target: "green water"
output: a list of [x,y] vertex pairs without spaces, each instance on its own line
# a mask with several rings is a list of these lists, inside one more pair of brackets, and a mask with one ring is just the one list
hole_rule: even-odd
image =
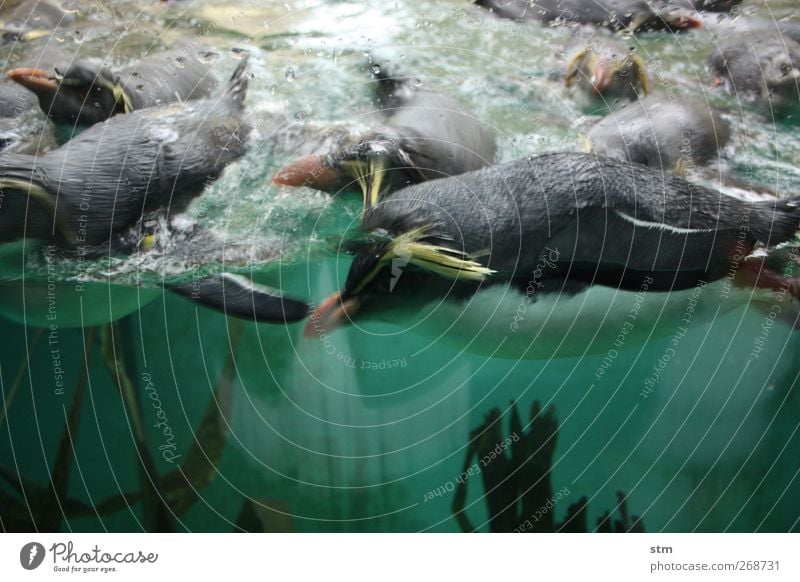
[[[641,516],[648,531],[797,531],[800,517],[798,362],[800,339],[780,324],[771,327],[758,358],[750,356],[763,331],[764,314],[740,309],[704,327],[694,326],[671,354],[651,392],[643,390],[670,346],[670,337],[620,351],[598,380],[603,355],[547,361],[491,360],[448,348],[398,326],[373,325],[336,331],[326,343],[302,338],[302,327],[245,324],[236,356],[234,396],[222,461],[189,510],[177,515],[178,530],[230,531],[246,498],[277,509],[266,522],[300,531],[456,531],[451,494],[429,497],[460,474],[470,432],[494,406],[506,411],[513,400],[526,411],[534,400],[557,407],[560,429],[552,477],[554,488],[569,487],[571,497],[553,509],[561,520],[568,505],[587,495],[591,524],[625,490],[631,511]],[[502,161],[538,152],[580,149],[580,129],[593,110],[570,96],[553,74],[563,68],[577,40],[569,31],[497,20],[465,1],[231,3],[202,0],[172,4],[117,2],[88,18],[93,34],[63,34],[64,49],[125,60],[193,33],[218,53],[213,62],[221,79],[233,68],[239,47],[250,51],[253,77],[247,104],[254,117],[279,115],[310,126],[363,121],[374,108],[367,69],[375,62],[420,77],[427,86],[448,92],[496,130]],[[316,303],[342,285],[349,259],[337,255],[338,234],[358,223],[359,200],[333,200],[318,192],[275,188],[269,178],[295,153],[274,146],[265,128],[253,148],[191,207],[188,214],[213,230],[230,254],[196,251],[82,263],[68,260],[45,261],[40,250],[26,244],[22,263],[17,249],[3,258],[1,281],[96,283],[101,292],[84,300],[83,309],[121,314],[136,307],[125,342],[137,362],[132,374],[142,398],[148,444],[160,474],[176,469],[158,451],[166,442],[144,386],[152,383],[174,438],[169,448],[184,460],[232,348],[226,318],[152,287],[161,281],[190,281],[195,271],[236,270]],[[800,192],[800,141],[793,121],[776,123],[710,89],[703,62],[714,44],[708,30],[678,37],[653,35],[628,40],[650,64],[655,87],[710,99],[732,122],[734,141],[724,153],[719,173],[749,179],[783,194]],[[0,437],[0,465],[46,486],[83,358],[83,331],[62,326],[36,344]],[[68,491],[70,497],[94,505],[111,496],[138,489],[137,455],[119,394],[96,350],[91,363]],[[7,396],[37,329],[0,321],[5,340],[0,365],[3,391]],[[107,515],[67,518],[61,529],[80,531],[139,531],[146,525],[140,502]],[[472,523],[486,528],[487,513],[478,479],[470,482],[467,507]],[[107,298],[107,284],[143,286],[125,301]],[[777,18],[793,15],[792,0],[769,3]],[[58,385],[53,348],[63,371],[63,395]],[[741,18],[767,10],[754,1]],[[42,121],[31,111],[31,129]]]

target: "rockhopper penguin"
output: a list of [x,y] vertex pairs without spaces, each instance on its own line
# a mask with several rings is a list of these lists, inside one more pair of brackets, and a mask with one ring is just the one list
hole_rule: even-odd
[[702,22],[692,11],[663,2],[644,0],[476,0],[475,3],[488,9],[499,17],[521,21],[536,20],[549,24],[587,24],[616,31],[642,32],[653,31],[678,31],[702,26]]
[[[120,233],[138,224],[144,216],[157,212],[170,217],[179,213],[245,151],[249,128],[242,120],[247,84],[245,73],[247,62],[245,58],[238,66],[224,94],[218,97],[152,108],[114,117],[90,128],[62,146],[40,157],[0,153],[0,191],[3,201],[0,211],[0,243],[24,238],[37,239],[79,254],[106,244],[112,252],[111,241]],[[254,286],[243,285],[240,277],[211,277],[196,289],[190,284],[188,293],[192,299],[214,307],[224,305],[226,313],[268,321],[300,320],[308,313],[306,304],[261,291]]]
[[602,98],[607,101],[626,100],[635,100],[648,94],[649,86],[646,63],[632,50],[623,46],[606,42],[596,43],[583,47],[573,55],[568,64],[564,79],[567,87],[576,87],[588,95]]
[[800,105],[800,44],[787,36],[776,34],[763,34],[755,31],[751,33],[741,33],[721,40],[708,59],[707,64],[713,76],[713,85],[722,85],[740,101],[757,103],[769,107],[771,113],[785,114],[796,110]]
[[56,122],[81,125],[92,125],[119,113],[128,113],[149,107],[211,96],[215,83],[209,67],[198,59],[194,51],[188,48],[146,57],[135,66],[124,68],[115,73],[104,66],[93,66],[86,62],[73,62],[66,67],[56,67],[51,71],[42,68],[22,67],[13,69],[7,73],[9,77],[35,94],[43,112]]
[[714,111],[707,102],[687,98],[671,99],[666,95],[655,95],[628,105],[623,109],[605,117],[589,130],[587,136],[589,149],[597,154],[616,158],[680,173],[713,160],[729,140],[730,132],[728,123]]
[[292,186],[307,186],[333,194],[358,187],[365,197],[366,205],[373,203],[375,196],[426,180],[456,175],[493,164],[496,152],[494,133],[490,127],[466,112],[456,100],[440,93],[419,87],[418,81],[408,77],[392,77],[382,70],[376,77],[381,118],[376,127],[349,135],[350,141],[339,145],[334,151],[323,151],[302,157],[284,166],[274,177],[274,183]]
[[629,346],[666,334],[680,325],[689,304],[692,323],[705,323],[747,302],[772,301],[781,288],[790,299],[798,296],[798,281],[767,265],[758,252],[791,240],[800,227],[800,202],[796,199],[761,202],[743,202],[642,165],[580,153],[546,154],[470,173],[455,178],[429,181],[400,190],[364,213],[361,235],[348,245],[355,256],[343,288],[320,305],[306,327],[306,336],[326,334],[340,324],[376,319],[404,325],[469,350],[500,357],[549,358],[607,351],[635,306],[636,324],[624,335]]

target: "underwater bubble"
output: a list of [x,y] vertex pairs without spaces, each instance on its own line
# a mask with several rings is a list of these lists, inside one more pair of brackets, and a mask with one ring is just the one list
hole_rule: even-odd
[[186,64],[186,58],[182,56],[179,56],[174,59],[176,64],[179,68],[184,68]]
[[145,88],[144,85],[138,84],[140,85],[136,85],[135,89],[138,91],[144,91]]
[[285,71],[285,77],[287,81],[288,82],[294,82],[296,78],[296,75],[293,67],[287,67]]
[[371,66],[371,70],[373,74],[377,75],[380,74],[381,70],[381,69],[380,65],[375,64]]

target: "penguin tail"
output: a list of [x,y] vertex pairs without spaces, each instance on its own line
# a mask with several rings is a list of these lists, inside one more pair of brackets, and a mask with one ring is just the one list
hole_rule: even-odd
[[76,234],[66,213],[69,206],[63,203],[59,206],[57,196],[46,188],[46,181],[37,166],[37,156],[9,153],[2,153],[0,157],[0,193],[6,198],[15,195],[26,196],[47,214],[57,230],[68,243],[73,244],[76,239]]
[[766,246],[770,247],[793,240],[800,230],[800,195],[774,201],[761,201],[753,203],[755,213],[748,219],[751,231],[755,239]]
[[224,93],[224,98],[235,106],[237,110],[242,111],[244,108],[244,102],[246,97],[248,86],[248,80],[245,74],[249,63],[249,54],[245,53],[243,57],[232,74]]
[[300,321],[308,315],[310,310],[307,303],[282,296],[279,292],[264,286],[255,284],[245,277],[228,273],[210,276],[191,283],[169,286],[170,290],[195,302],[228,315],[257,322],[288,323]]

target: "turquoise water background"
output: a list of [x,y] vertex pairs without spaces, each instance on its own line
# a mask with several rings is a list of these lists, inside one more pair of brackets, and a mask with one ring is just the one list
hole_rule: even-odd
[[[190,509],[177,517],[179,530],[231,531],[245,499],[263,504],[266,527],[304,531],[456,531],[451,494],[425,499],[460,475],[469,435],[489,410],[516,402],[526,411],[534,400],[556,407],[561,426],[553,471],[554,488],[569,487],[569,504],[587,495],[591,522],[616,503],[615,491],[626,491],[631,511],[641,516],[648,531],[797,531],[800,527],[800,401],[797,394],[800,337],[781,324],[770,328],[763,352],[752,358],[753,348],[763,332],[764,314],[742,308],[704,327],[694,326],[660,372],[651,394],[642,391],[670,346],[669,338],[622,350],[598,380],[603,355],[547,361],[491,360],[428,342],[410,330],[379,324],[336,331],[327,343],[302,338],[302,324],[283,326],[244,324],[236,355],[234,398],[221,463]],[[466,1],[232,3],[202,0],[169,4],[116,2],[90,17],[94,35],[63,35],[64,47],[125,60],[194,33],[213,49],[220,79],[230,71],[241,48],[251,51],[252,82],[247,104],[254,117],[283,118],[308,126],[361,122],[374,108],[368,69],[375,63],[418,76],[426,86],[447,92],[496,129],[501,161],[545,151],[581,149],[580,130],[594,111],[566,91],[556,77],[580,39],[567,30],[497,20]],[[52,276],[72,287],[80,276],[101,285],[143,285],[142,302],[123,340],[137,362],[131,375],[141,390],[151,382],[174,436],[174,452],[185,457],[232,347],[225,317],[152,287],[162,281],[190,281],[195,269],[240,271],[316,303],[342,285],[349,259],[336,253],[339,233],[358,222],[360,200],[274,187],[269,179],[294,152],[281,149],[270,126],[263,126],[251,151],[193,205],[187,214],[212,229],[226,245],[258,248],[258,258],[140,256],[79,266],[67,259],[49,267],[32,245],[4,263],[0,277],[6,283],[41,282]],[[800,141],[794,120],[776,122],[712,89],[703,64],[715,41],[710,28],[679,36],[652,35],[626,40],[650,63],[656,86],[705,99],[724,111],[733,128],[733,143],[724,151],[718,174],[748,178],[783,195],[800,192]],[[54,345],[45,333],[30,354],[30,366],[0,432],[0,464],[14,473],[46,485],[83,358],[83,330],[60,327]],[[138,487],[137,455],[119,393],[97,353],[91,363],[68,495],[89,504]],[[0,320],[3,343],[0,365],[3,393],[8,394],[37,329]],[[67,519],[61,528],[76,531],[139,531],[144,525],[140,503],[111,514]],[[143,390],[143,419],[159,473],[176,469],[157,449],[166,442]],[[770,2],[772,15],[761,2],[746,2],[743,16],[794,17],[793,1]],[[471,483],[466,507],[474,525],[488,519],[477,479]],[[52,352],[58,346],[65,389],[59,394]],[[101,295],[83,308],[116,312]],[[712,184],[713,172],[695,178]],[[31,130],[42,121],[31,111]],[[561,519],[567,503],[553,509]]]

